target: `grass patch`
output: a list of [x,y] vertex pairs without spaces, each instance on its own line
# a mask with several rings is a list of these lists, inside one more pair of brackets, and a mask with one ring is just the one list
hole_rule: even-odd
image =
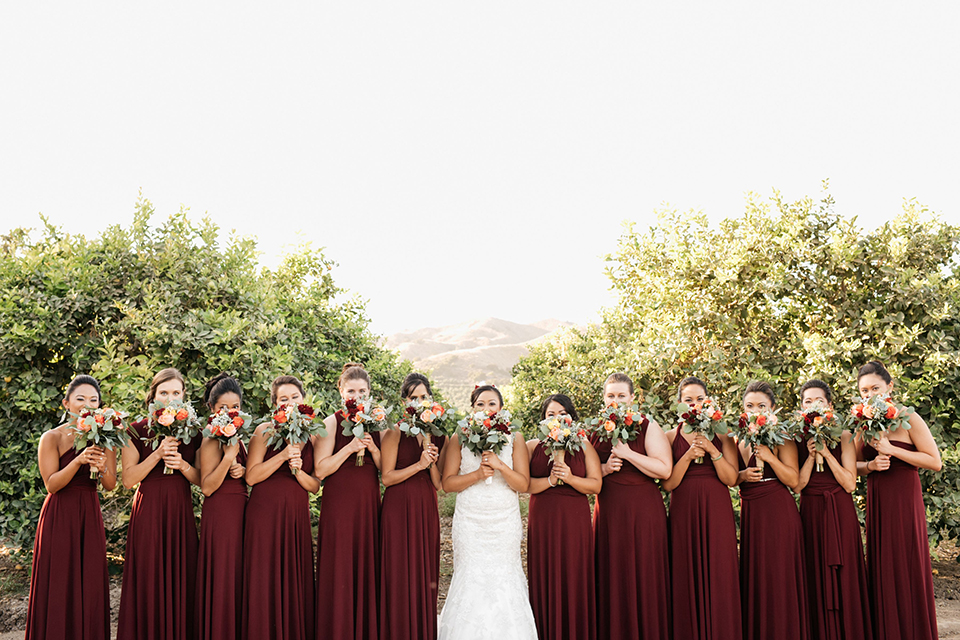
[[453,517],[455,511],[456,501],[456,493],[445,493],[441,491],[439,494],[439,513],[442,518]]

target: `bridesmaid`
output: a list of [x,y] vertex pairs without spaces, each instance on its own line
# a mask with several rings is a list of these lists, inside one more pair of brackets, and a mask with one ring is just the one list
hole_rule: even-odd
[[[809,636],[806,599],[802,527],[796,503],[787,487],[796,486],[799,476],[797,448],[793,439],[772,449],[759,444],[754,450],[743,444],[738,445],[739,483],[741,500],[740,543],[740,578],[744,640],[763,640],[769,638],[788,640],[807,640]],[[743,411],[748,414],[775,411],[776,398],[770,383],[752,380],[747,386],[743,398]],[[755,463],[758,459],[765,463],[762,473]]]
[[[204,438],[200,447],[200,459],[201,489],[204,495],[198,563],[197,587],[198,599],[199,636],[201,640],[238,640],[241,623],[244,514],[247,502],[247,487],[243,479],[246,456],[242,443],[223,447],[217,439]],[[242,390],[237,380],[224,372],[205,383],[204,402],[213,415],[224,409],[241,410]]]
[[[110,636],[109,588],[104,527],[97,489],[97,481],[90,478],[90,470],[99,469],[104,489],[113,490],[116,484],[116,454],[91,445],[78,454],[74,448],[74,417],[69,417],[65,423],[44,433],[39,440],[38,457],[40,473],[48,493],[42,508],[35,541],[25,640],[108,640]],[[76,414],[84,408],[98,408],[100,404],[100,386],[92,376],[80,375],[70,382],[61,405],[70,414]]]
[[[910,430],[899,429],[871,442],[860,442],[858,472],[862,475],[868,474],[867,508],[866,519],[868,580],[874,631],[877,638],[921,640],[938,636],[925,510],[917,468],[939,471],[942,467],[940,453],[925,421],[916,413],[909,418]],[[880,394],[886,396],[892,394],[894,382],[882,362],[871,361],[861,367],[858,373],[858,388],[861,397],[865,398]]]
[[[662,496],[655,480],[670,478],[673,466],[669,442],[658,424],[651,420],[633,441],[612,447],[610,441],[593,440],[602,465],[603,486],[596,500],[594,515],[596,563],[598,638],[636,638],[668,640],[670,636],[670,589],[668,524]],[[611,374],[604,383],[603,404],[632,405],[635,401],[634,384],[629,376],[621,372]]]
[[[193,465],[200,438],[194,438],[188,446],[166,436],[155,450],[141,439],[154,435],[148,430],[146,419],[131,425],[131,441],[122,451],[122,482],[127,489],[140,485],[135,494],[129,523],[117,637],[121,640],[170,640],[196,637],[195,594],[198,542],[190,485],[200,483],[199,470]],[[146,399],[147,406],[154,401],[184,401],[185,384],[181,373],[176,368],[166,368],[155,375]],[[169,475],[162,473],[165,466],[175,471]]]
[[[800,469],[799,482],[795,489],[801,493],[800,514],[803,529],[810,635],[813,640],[868,640],[873,638],[867,595],[867,587],[860,526],[851,494],[856,486],[856,453],[852,436],[849,431],[844,431],[839,445],[821,453],[825,464],[821,472],[815,471],[816,445],[811,439],[798,447]],[[801,406],[805,409],[819,405],[832,410],[832,392],[827,383],[814,379],[804,383],[800,393]]]
[[[441,486],[441,475],[438,463],[439,448],[431,443],[426,451],[423,447],[423,436],[409,437],[394,428],[383,433],[381,455],[383,484],[386,488],[382,501],[380,546],[381,562],[380,619],[390,623],[380,626],[380,640],[416,638],[426,640],[436,638],[440,545],[440,532],[437,491]],[[403,382],[400,396],[405,400],[425,400],[431,396],[430,382],[422,373],[409,373]]]
[[[738,576],[737,543],[733,509],[728,487],[735,486],[738,477],[736,465],[737,446],[730,436],[714,436],[711,441],[698,434],[685,434],[678,426],[666,434],[672,448],[674,467],[670,477],[661,484],[665,490],[671,492],[670,513],[673,608],[673,634],[675,638],[712,640],[741,638],[741,603]],[[707,396],[706,384],[698,378],[688,377],[681,381],[678,392],[678,400],[691,405],[701,405]],[[693,462],[699,457],[710,457],[699,464]]]
[[[378,637],[380,483],[378,473],[381,463],[379,433],[367,434],[363,439],[342,435],[343,411],[339,411],[325,419],[328,436],[318,440],[315,447],[317,477],[324,481],[324,487],[317,541],[318,555],[317,563],[318,589],[316,598],[317,616],[316,639],[371,640]],[[342,399],[365,399],[370,397],[370,379],[364,368],[357,363],[346,363],[337,384]],[[364,465],[355,466],[356,453],[364,451]]]
[[[573,638],[591,640],[596,638],[596,606],[594,588],[593,534],[587,494],[598,494],[602,484],[599,458],[592,445],[585,440],[582,449],[574,454],[567,453],[563,462],[552,463],[540,440],[532,439],[526,443],[530,457],[530,497],[528,523],[528,579],[530,600],[540,640]],[[541,406],[541,420],[568,415],[577,421],[577,413],[570,399],[561,393],[548,396]]]
[[[314,580],[309,503],[309,494],[320,491],[320,482],[312,474],[314,445],[307,443],[267,448],[265,431],[273,425],[266,423],[258,427],[251,439],[247,460],[246,483],[252,487],[245,515],[241,635],[246,640],[312,640],[314,632]],[[276,378],[271,385],[271,403],[272,407],[303,402],[305,393],[301,382],[294,376],[284,375]]]

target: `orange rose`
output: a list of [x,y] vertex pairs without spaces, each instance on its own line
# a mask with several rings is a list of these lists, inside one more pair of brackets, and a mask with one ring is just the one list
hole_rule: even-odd
[[386,418],[386,414],[385,410],[381,407],[377,407],[372,411],[372,416],[375,421],[382,421]]
[[761,427],[765,425],[767,421],[766,417],[762,415],[761,415],[757,417],[756,423],[758,427]]
[[441,417],[445,411],[443,407],[438,403],[434,403],[430,409],[436,416]]
[[615,423],[612,421],[607,420],[604,425],[604,429],[608,432],[612,431],[615,427]]
[[824,417],[824,419],[829,420],[833,420],[834,417],[832,412],[827,412]]
[[99,414],[94,416],[95,422],[99,425],[104,425],[105,421],[105,416],[101,414]]
[[892,406],[888,406],[886,413],[886,418],[889,419],[894,419],[897,415],[897,411],[896,407],[891,405]]
[[824,419],[823,417],[819,416],[818,416],[814,418],[813,423],[815,426],[819,426],[823,423]]
[[281,424],[285,424],[287,421],[287,416],[285,411],[279,411],[274,416],[274,422]]
[[82,421],[77,424],[79,430],[84,432],[88,432],[91,430],[91,426],[84,421]]
[[629,426],[633,424],[633,414],[627,413],[624,418],[624,423],[628,426]]
[[179,420],[186,420],[189,414],[188,413],[186,409],[180,409],[176,414],[176,419]]
[[483,425],[488,428],[491,427],[491,420],[487,419],[485,419]]
[[716,411],[712,414],[711,419],[714,421],[718,421],[723,418],[722,417],[722,413],[720,411]]
[[359,413],[355,415],[352,418],[355,423],[361,423],[363,419],[362,417]]
[[239,417],[235,417],[232,421],[233,426],[237,428],[240,428],[244,425],[244,421],[241,417],[237,416]]

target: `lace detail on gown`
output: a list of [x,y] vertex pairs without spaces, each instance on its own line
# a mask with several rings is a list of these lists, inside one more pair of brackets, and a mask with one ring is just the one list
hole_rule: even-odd
[[[440,618],[438,636],[440,640],[536,640],[537,632],[529,600],[527,581],[522,569],[521,556],[522,528],[518,497],[498,470],[489,485],[481,481],[458,493],[452,528],[453,558],[453,577]],[[462,447],[460,474],[471,473],[480,467],[480,457]],[[504,447],[498,457],[512,469],[513,442]]]

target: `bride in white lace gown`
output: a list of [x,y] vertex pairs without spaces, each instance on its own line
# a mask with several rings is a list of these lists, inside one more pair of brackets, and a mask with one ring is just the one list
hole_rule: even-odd
[[[528,587],[521,563],[522,526],[517,493],[527,489],[529,482],[529,462],[523,438],[517,434],[513,443],[506,445],[498,456],[486,451],[482,458],[460,446],[456,438],[450,441],[444,467],[443,486],[445,491],[458,493],[452,529],[453,553],[453,577],[440,618],[438,640],[536,640],[537,632],[529,600]],[[474,411],[499,410],[502,404],[500,393],[494,387],[483,386],[476,389],[471,399]],[[490,485],[484,481],[492,477]]]

